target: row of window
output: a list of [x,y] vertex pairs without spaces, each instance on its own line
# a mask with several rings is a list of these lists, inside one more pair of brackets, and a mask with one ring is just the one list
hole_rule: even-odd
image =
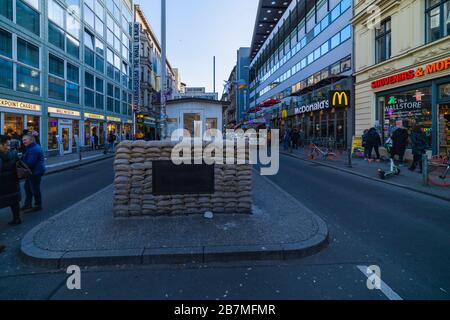
[[338,46],[351,38],[352,30],[351,26],[349,25],[343,29],[328,40],[304,58],[289,70],[287,71],[281,76],[275,80],[271,84],[267,86],[259,92],[259,96],[261,96],[268,92],[280,84],[284,82],[326,54],[330,51],[334,49]]
[[[319,22],[316,25],[312,30],[302,37],[305,29],[305,19],[302,20],[298,26],[284,42],[258,71],[256,81],[265,81],[274,73],[292,58],[296,54],[328,27],[351,7],[352,1],[350,0],[343,0],[334,8]],[[325,5],[326,1],[319,4],[319,11],[321,6]]]

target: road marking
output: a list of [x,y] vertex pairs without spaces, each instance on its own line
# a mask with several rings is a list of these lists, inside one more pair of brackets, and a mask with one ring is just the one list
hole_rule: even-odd
[[[403,300],[400,296],[387,285],[383,280],[379,279],[381,284],[381,287],[380,291],[390,300]],[[368,266],[357,266],[358,269],[368,278],[369,278],[369,275],[367,273]]]

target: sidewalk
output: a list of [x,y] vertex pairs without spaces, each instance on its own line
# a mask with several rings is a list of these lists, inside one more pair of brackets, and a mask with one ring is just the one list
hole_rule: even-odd
[[266,178],[254,173],[253,203],[253,215],[231,214],[214,215],[214,219],[206,219],[201,215],[172,216],[118,219],[113,218],[112,206],[114,189],[112,185],[67,209],[32,230],[23,238],[21,247],[22,255],[26,261],[40,265],[55,267],[71,265],[174,264],[236,261],[297,259],[316,253],[328,245],[328,231],[326,223],[290,195]]
[[100,161],[114,157],[114,154],[110,153],[109,152],[106,156],[103,152],[103,150],[98,150],[94,151],[90,151],[82,152],[82,158],[80,162],[79,153],[75,153],[62,156],[49,157],[45,159],[46,165],[48,170],[46,174],[52,174],[63,171],[79,167],[80,166]]
[[310,148],[302,148],[304,149],[294,150],[292,153],[281,151],[282,154],[300,159],[306,161],[310,161],[351,174],[354,174],[362,177],[414,191],[436,197],[445,200],[450,201],[450,188],[431,186],[425,186],[423,183],[423,176],[417,172],[408,171],[408,166],[401,167],[401,174],[386,180],[381,180],[378,175],[378,168],[388,172],[390,168],[390,163],[385,161],[378,163],[374,162],[370,163],[358,158],[352,158],[352,167],[349,169],[347,151],[337,155],[339,156],[334,160],[324,160],[320,158],[313,160],[310,159]]

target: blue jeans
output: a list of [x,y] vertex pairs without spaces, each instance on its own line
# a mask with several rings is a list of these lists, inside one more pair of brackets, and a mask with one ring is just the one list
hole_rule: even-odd
[[34,196],[35,204],[35,206],[42,206],[42,199],[41,192],[40,188],[42,175],[34,175],[32,176],[31,176],[26,179],[24,187],[26,195],[25,206],[28,207],[32,205],[32,201]]

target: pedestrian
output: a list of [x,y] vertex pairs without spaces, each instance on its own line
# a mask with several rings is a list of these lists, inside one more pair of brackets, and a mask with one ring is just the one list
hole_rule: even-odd
[[108,145],[108,150],[112,150],[112,152],[114,152],[115,146],[116,137],[114,133],[112,132],[111,131],[108,135],[107,139]]
[[[34,137],[31,135],[27,135],[23,137],[23,143],[26,147],[26,151],[22,159],[24,163],[28,166],[32,173],[31,176],[26,178],[24,189],[25,188],[26,197],[24,206],[22,207],[22,211],[28,211],[32,210],[34,212],[41,211],[42,209],[41,180],[46,171],[45,163],[44,158],[44,154],[41,147],[35,143]],[[33,208],[32,206],[33,197],[35,206]]]
[[284,133],[283,140],[283,148],[285,152],[290,150],[290,131],[286,128]]
[[397,155],[398,157],[399,165],[402,166],[404,162],[404,158],[406,151],[407,146],[408,144],[409,134],[407,130],[402,125],[397,128],[393,133],[391,139],[392,137],[392,142],[393,144],[391,152],[391,158],[395,160],[395,156]]
[[381,138],[376,128],[371,128],[367,133],[367,143],[366,141],[367,148],[367,158],[369,161],[372,157],[372,151],[375,150],[377,163],[378,162],[379,162],[381,158],[380,155],[379,148],[381,145]]
[[41,145],[40,140],[39,133],[37,131],[33,131],[33,132],[32,134],[35,139],[36,143],[36,144]]
[[300,146],[302,149],[305,145],[305,140],[306,136],[304,130],[302,129],[300,129],[299,135],[300,139],[299,140]]
[[291,136],[292,144],[293,149],[298,150],[299,146],[300,135],[298,130],[299,129],[295,128],[292,133],[292,138]]
[[9,225],[14,226],[21,224],[20,211],[20,203],[21,197],[19,180],[17,175],[16,164],[19,159],[16,151],[10,149],[9,142],[9,137],[5,135],[0,135],[0,209],[9,207],[11,209],[13,217]]
[[94,140],[94,150],[98,150],[100,149],[98,145],[98,137],[97,133],[95,133],[93,134]]
[[363,134],[362,137],[362,146],[364,150],[364,160],[368,160],[369,159],[368,155],[368,151],[369,151],[367,142],[368,140],[368,134],[369,130],[365,129]]
[[417,125],[413,128],[413,132],[411,135],[411,140],[413,157],[413,162],[409,170],[414,172],[417,168],[417,164],[419,164],[420,171],[418,172],[422,173],[423,169],[423,165],[422,158],[425,153],[426,155],[427,146],[426,137],[421,126]]

